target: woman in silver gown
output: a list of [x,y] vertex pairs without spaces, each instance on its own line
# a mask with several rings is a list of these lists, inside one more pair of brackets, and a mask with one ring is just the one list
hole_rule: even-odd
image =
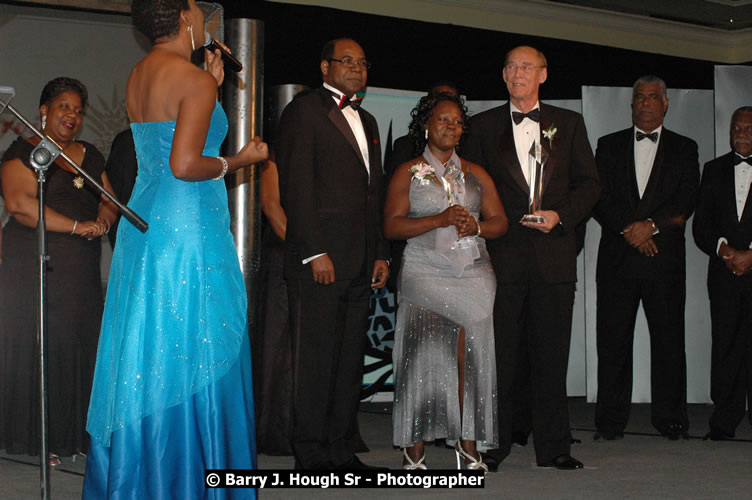
[[384,229],[387,238],[408,240],[399,281],[399,305],[393,355],[395,386],[393,418],[393,443],[403,449],[403,469],[425,469],[424,442],[443,438],[456,442],[458,468],[463,461],[469,469],[487,470],[476,447],[496,448],[498,437],[496,407],[496,379],[492,314],[496,283],[485,244],[485,238],[497,238],[507,231],[508,221],[492,179],[482,167],[459,158],[455,149],[465,131],[466,109],[461,98],[444,94],[423,97],[412,113],[410,136],[421,155],[399,167],[392,178],[385,207]]

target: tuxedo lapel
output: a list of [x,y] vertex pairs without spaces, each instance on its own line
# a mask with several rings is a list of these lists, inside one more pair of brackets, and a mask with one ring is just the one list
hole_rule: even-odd
[[555,121],[552,111],[547,105],[540,104],[541,115],[539,124],[540,128],[540,137],[542,150],[548,153],[548,159],[543,166],[543,186],[542,191],[544,194],[557,164],[556,147],[556,133],[551,141],[544,136],[544,131],[552,130],[557,127]]
[[376,139],[377,135],[377,131],[372,128],[374,124],[365,118],[362,111],[359,108],[358,113],[363,125],[366,137],[369,157],[369,166],[368,170],[370,173],[369,178],[369,182],[374,179],[374,175],[379,169],[380,161],[380,145]]
[[325,89],[322,88],[322,97],[329,107],[328,110],[327,117],[343,135],[347,139],[356,155],[359,159],[365,169],[365,162],[353,132],[347,120],[332,98]]
[[636,171],[634,143],[633,135],[635,129],[631,128],[625,134],[623,145],[624,152],[621,156],[623,163],[625,181],[622,188],[626,190],[626,197],[629,201],[632,211],[636,210],[640,202],[640,197]]
[[510,105],[508,103],[500,108],[499,123],[499,131],[497,147],[501,154],[502,158],[502,164],[505,165],[509,173],[524,192],[529,194],[529,187],[525,179],[518,157],[515,144],[510,111]]

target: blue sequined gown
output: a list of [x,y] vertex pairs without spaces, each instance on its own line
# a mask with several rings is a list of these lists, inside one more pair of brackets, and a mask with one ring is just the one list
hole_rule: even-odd
[[[84,486],[84,498],[177,498],[184,499],[254,498],[255,491],[247,489],[205,489],[204,470],[222,468],[255,469],[255,435],[246,293],[230,228],[226,187],[223,181],[188,182],[176,179],[168,167],[175,122],[132,123],[139,172],[129,205],[149,223],[149,231],[142,233],[127,221],[120,224],[110,275],[87,424],[91,442]],[[220,105],[215,106],[203,155],[216,156],[229,126]]]

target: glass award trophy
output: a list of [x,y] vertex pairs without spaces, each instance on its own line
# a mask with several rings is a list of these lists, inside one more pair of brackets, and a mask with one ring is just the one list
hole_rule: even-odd
[[544,166],[548,159],[548,152],[543,149],[540,143],[534,140],[528,155],[529,189],[529,204],[528,213],[522,217],[521,222],[529,222],[540,223],[544,222],[544,217],[539,215],[534,215],[534,212],[542,209],[543,171]]

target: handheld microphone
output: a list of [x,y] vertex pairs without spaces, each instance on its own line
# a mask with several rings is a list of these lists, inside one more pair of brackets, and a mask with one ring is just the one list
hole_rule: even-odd
[[243,67],[239,60],[236,58],[229,52],[215,41],[208,32],[205,32],[205,38],[206,42],[204,48],[212,52],[218,49],[220,52],[226,68],[233,72],[239,72],[243,71]]

